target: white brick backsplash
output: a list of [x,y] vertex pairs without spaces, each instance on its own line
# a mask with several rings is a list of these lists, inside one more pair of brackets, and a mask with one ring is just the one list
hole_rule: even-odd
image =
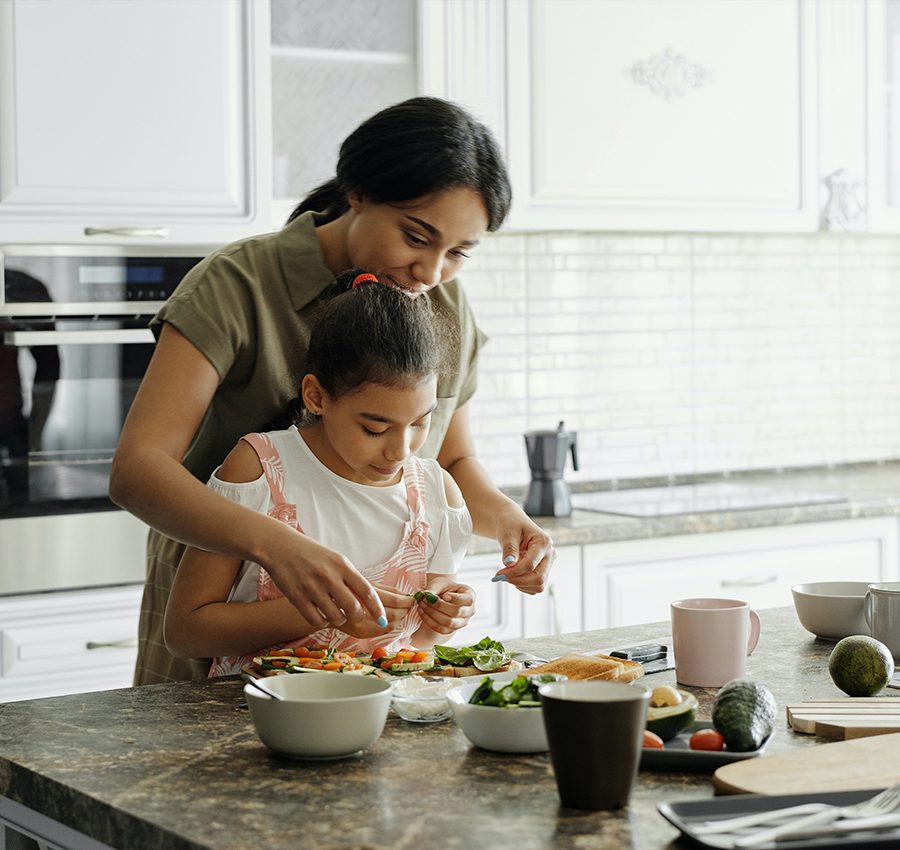
[[524,485],[529,479],[522,432],[555,427],[559,419],[578,432],[579,471],[567,470],[568,480],[620,479],[866,461],[900,457],[900,240],[893,237],[822,233],[805,236],[563,233],[490,236],[467,267],[463,281],[480,326],[491,338],[480,359],[479,390],[471,405],[472,430],[482,461],[499,485]]

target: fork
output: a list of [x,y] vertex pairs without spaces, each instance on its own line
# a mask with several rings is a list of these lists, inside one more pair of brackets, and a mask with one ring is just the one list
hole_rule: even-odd
[[786,824],[781,824],[735,840],[734,846],[740,848],[753,847],[810,830],[817,829],[842,819],[847,821],[873,817],[894,812],[900,809],[900,784],[895,784],[871,798],[850,806],[842,807],[830,807],[824,810],[810,814]]
[[[823,803],[806,803],[780,809],[768,810],[733,818],[708,821],[697,826],[693,831],[699,835],[710,835],[720,833],[734,833],[746,828],[801,815],[807,815],[818,812],[834,812],[836,807]],[[864,817],[895,811],[891,804],[896,793],[900,793],[900,783],[856,805],[860,810],[859,816]],[[844,807],[848,810],[855,807]]]

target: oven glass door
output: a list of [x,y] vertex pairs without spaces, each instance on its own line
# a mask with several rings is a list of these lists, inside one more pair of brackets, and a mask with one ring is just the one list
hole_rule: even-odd
[[0,518],[105,510],[115,508],[107,496],[111,461],[124,420],[155,347],[148,326],[149,316],[137,316],[125,320],[117,318],[34,320],[0,318]]

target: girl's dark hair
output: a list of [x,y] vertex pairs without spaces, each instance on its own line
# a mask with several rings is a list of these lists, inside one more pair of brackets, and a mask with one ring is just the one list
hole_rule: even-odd
[[323,212],[330,222],[349,209],[347,195],[355,192],[377,203],[403,202],[454,187],[468,187],[482,195],[488,214],[488,231],[498,230],[507,215],[511,199],[511,187],[499,147],[490,130],[458,105],[434,97],[417,97],[390,106],[363,122],[341,145],[335,177],[318,187],[293,210],[288,221],[307,211]]
[[[413,299],[397,288],[374,279],[354,286],[353,282],[361,274],[361,270],[352,270],[341,275],[332,286],[332,296],[325,303],[313,326],[304,371],[313,374],[332,398],[338,398],[368,383],[376,383],[388,386],[409,385],[439,371],[442,350],[435,313],[428,299],[421,297]],[[302,397],[298,396],[292,406],[291,419],[298,424],[306,424],[313,419],[303,406]]]

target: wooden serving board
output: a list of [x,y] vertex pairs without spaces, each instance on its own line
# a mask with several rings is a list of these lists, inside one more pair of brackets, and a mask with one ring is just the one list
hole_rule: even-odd
[[728,764],[717,769],[713,777],[714,786],[721,794],[752,793],[768,795],[878,789],[900,782],[900,732],[881,736],[822,744],[775,756],[765,755]]
[[787,706],[787,722],[794,731],[806,734],[813,734],[832,739],[843,740],[900,732],[900,699],[893,697],[848,698],[843,699],[815,700]]

